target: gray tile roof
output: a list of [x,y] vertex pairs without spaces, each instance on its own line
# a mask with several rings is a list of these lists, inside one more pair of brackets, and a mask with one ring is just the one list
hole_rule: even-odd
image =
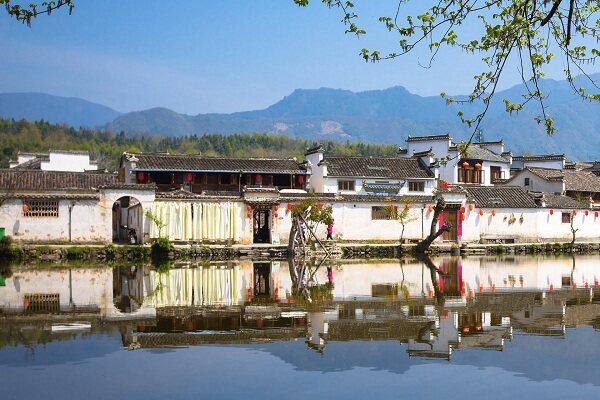
[[540,193],[538,194],[532,194],[533,198],[543,201],[546,208],[569,209],[582,208],[582,204],[578,201],[570,197],[564,195],[560,195],[549,193]]
[[12,169],[27,170],[40,170],[41,166],[42,158],[38,157],[35,158],[17,165]]
[[448,134],[438,134],[440,135],[419,136],[410,136],[410,134],[406,140],[407,142],[420,141],[441,140],[450,140],[450,135]]
[[547,168],[535,167],[527,167],[524,169],[529,171],[543,179],[553,181],[562,181],[564,177],[563,171],[558,169]]
[[477,207],[494,208],[538,208],[533,198],[519,187],[505,186],[465,186],[464,188],[467,192],[469,197],[473,199]]
[[509,160],[500,155],[493,152],[481,145],[477,144],[472,144],[468,146],[467,153],[463,158],[465,159],[469,159],[487,161],[503,163],[509,163]]
[[538,161],[559,160],[564,160],[566,155],[562,154],[548,154],[546,155],[541,155],[523,156],[525,155],[519,156],[513,156],[513,160],[518,161]]
[[326,156],[324,160],[328,166],[327,170],[328,176],[335,177],[377,178],[400,179],[424,179],[433,178],[433,173],[427,168],[416,158],[355,157]]
[[101,186],[112,185],[117,184],[117,174],[111,174],[88,173],[74,172],[27,170],[2,169],[0,172],[0,190],[4,192],[19,191],[46,191],[69,190],[82,190],[87,191],[94,190]]
[[593,173],[589,171],[563,170],[562,173],[564,174],[565,186],[565,191],[593,192],[600,192],[600,178]]
[[202,172],[232,172],[253,173],[284,174],[307,174],[301,167],[295,159],[248,158],[207,157],[198,155],[143,154],[139,154],[133,154],[138,160],[135,170],[144,171],[179,171]]

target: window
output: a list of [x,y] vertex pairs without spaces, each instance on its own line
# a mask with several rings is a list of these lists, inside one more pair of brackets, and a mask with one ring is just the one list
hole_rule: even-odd
[[503,171],[502,171],[501,167],[493,166],[491,166],[490,169],[490,173],[492,182],[495,180],[499,179],[503,179],[504,177]]
[[372,209],[372,220],[391,220],[395,218],[388,207],[380,206],[373,206]]
[[424,192],[425,188],[424,187],[424,182],[409,182],[409,191],[414,192]]
[[571,219],[571,214],[568,212],[562,212],[562,223],[569,223],[570,225]]
[[219,182],[219,175],[215,173],[209,173],[211,174],[207,174],[207,184],[210,185],[217,185]]
[[233,174],[221,174],[220,177],[220,183],[224,185],[227,185],[232,184],[233,180],[234,182],[234,178]]
[[338,180],[338,190],[343,191],[354,191],[355,189],[355,181],[351,180],[348,181]]
[[482,177],[483,175],[481,170],[470,169],[458,168],[458,183],[474,183],[478,184],[482,183]]
[[528,177],[524,178],[524,186],[529,186],[530,184],[530,178],[526,178]]
[[59,217],[59,207],[58,200],[32,200],[30,201],[23,201],[23,217]]

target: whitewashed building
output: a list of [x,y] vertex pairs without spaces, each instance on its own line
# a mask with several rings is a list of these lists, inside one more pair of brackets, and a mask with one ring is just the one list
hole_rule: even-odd
[[12,160],[8,163],[10,168],[33,170],[81,172],[92,171],[98,170],[98,163],[90,160],[89,152],[85,151],[57,150],[52,150],[47,153],[35,153],[19,152],[16,160]]
[[[468,184],[491,185],[497,180],[509,178],[510,174],[510,167],[512,160],[511,153],[504,150],[504,145],[503,141],[473,143],[469,144],[465,153],[461,153],[461,148],[465,143],[455,143],[448,133],[443,135],[419,136],[410,136],[406,139],[407,147],[403,152],[404,157],[419,157],[434,170],[436,178],[449,184]],[[447,162],[439,160],[447,157]]]

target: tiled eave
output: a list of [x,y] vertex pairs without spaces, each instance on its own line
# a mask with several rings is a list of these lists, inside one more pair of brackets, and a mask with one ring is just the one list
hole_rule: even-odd
[[237,169],[233,170],[221,169],[194,169],[172,168],[140,168],[135,168],[131,171],[138,172],[177,172],[206,173],[233,173],[252,174],[256,173],[261,174],[282,174],[303,175],[307,175],[307,171],[301,170],[278,170],[256,169]]

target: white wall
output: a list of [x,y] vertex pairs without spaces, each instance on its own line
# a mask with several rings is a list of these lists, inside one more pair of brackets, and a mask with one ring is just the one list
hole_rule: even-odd
[[73,203],[71,214],[71,242],[76,243],[92,242],[107,243],[112,242],[112,230],[111,209],[105,210],[98,200],[59,200],[59,208],[58,217],[23,217],[23,201],[19,199],[9,199],[0,208],[0,225],[6,228],[6,235],[11,235],[15,241],[38,242],[69,242],[69,206]]
[[306,155],[306,159],[309,163],[310,181],[310,191],[317,193],[325,193],[323,177],[327,175],[327,165],[318,165],[320,161],[322,161],[324,155],[322,151],[318,151],[313,153]]
[[[538,192],[556,193],[563,194],[565,186],[563,181],[548,181],[541,178],[528,170],[523,170],[516,173],[510,181],[505,183],[505,185],[522,187],[524,190]],[[525,178],[529,178],[529,186],[525,186]]]
[[83,172],[86,170],[96,170],[98,165],[94,163],[90,163],[90,154],[54,151],[50,151],[49,154],[49,161],[41,161],[41,169],[49,171],[62,171]]
[[[379,183],[383,184],[388,183],[392,184],[403,183],[403,185],[399,191],[393,194],[396,195],[404,195],[408,194],[419,195],[432,195],[436,185],[435,179],[413,179],[409,180],[389,178],[390,179],[362,178],[352,178],[332,177],[323,178],[323,190],[321,193],[358,194],[373,194],[364,190],[363,183]],[[355,185],[355,191],[338,190],[338,181],[354,181]],[[424,182],[424,192],[414,192],[409,191],[409,182]]]

